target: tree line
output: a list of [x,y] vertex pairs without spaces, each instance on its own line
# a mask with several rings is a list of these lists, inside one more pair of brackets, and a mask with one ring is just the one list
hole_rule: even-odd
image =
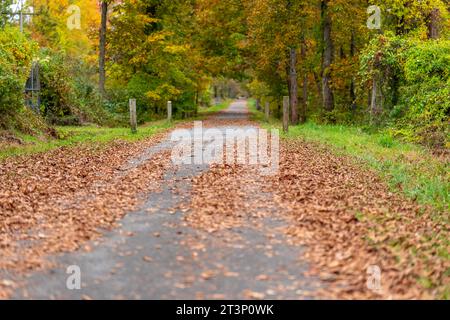
[[[124,123],[127,118],[127,102],[129,98],[137,98],[139,119],[145,121],[164,116],[166,100],[173,100],[175,115],[180,116],[195,113],[198,107],[210,105],[212,96],[223,95],[223,84],[232,78],[240,82],[256,99],[258,107],[268,102],[275,117],[282,117],[282,96],[290,96],[290,120],[293,125],[309,121],[366,125],[372,127],[388,127],[393,134],[415,142],[442,147],[448,143],[450,43],[449,39],[449,3],[445,0],[193,0],[75,0],[36,0],[27,2],[36,14],[20,36],[13,20],[1,18],[0,68],[3,68],[1,105],[2,118],[21,108],[18,89],[33,61],[39,61],[41,68],[41,116],[51,123],[68,124],[89,121],[112,125]],[[70,4],[80,8],[80,28],[68,29],[68,19],[73,19],[74,12],[66,10]],[[7,1],[2,1],[1,10],[5,11]],[[9,104],[12,96],[15,104]]]

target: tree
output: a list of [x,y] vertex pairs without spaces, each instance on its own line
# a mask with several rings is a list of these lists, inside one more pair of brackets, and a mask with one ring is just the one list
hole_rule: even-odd
[[[38,14],[33,16],[33,22],[29,27],[34,39],[39,42],[40,46],[64,50],[69,56],[82,58],[84,60],[91,60],[96,58],[96,50],[98,46],[98,30],[100,22],[99,8],[97,0],[77,0],[73,1],[61,0],[33,0],[34,10]],[[81,16],[79,28],[68,28],[68,22],[72,21],[71,16],[75,13],[70,10],[71,6],[75,6],[79,8]]]
[[107,29],[108,7],[108,1],[101,1],[101,20],[99,40],[99,90],[103,97],[105,93],[105,88],[106,72],[105,68],[106,52],[106,37]]
[[[248,29],[248,36],[247,47],[251,53],[248,57],[252,67],[260,81],[267,83],[271,91],[266,94],[276,96],[278,101],[281,96],[287,94],[290,98],[290,117],[293,124],[298,124],[299,120],[305,121],[306,115],[303,111],[299,112],[298,105],[298,71],[302,70],[303,86],[303,108],[306,108],[307,94],[307,84],[308,70],[306,61],[308,52],[306,46],[307,39],[312,35],[313,22],[317,14],[317,6],[309,1],[273,0],[254,0],[247,3],[246,10]],[[301,61],[297,58],[300,51]]]
[[331,33],[331,37],[333,49],[333,61],[329,69],[329,73],[334,104],[333,109],[333,117],[328,119],[334,121],[340,121],[343,119],[355,119],[361,110],[358,106],[366,105],[365,95],[368,91],[363,91],[357,96],[357,83],[358,63],[360,51],[367,42],[372,34],[378,32],[378,30],[373,31],[367,28],[367,0],[335,0],[328,3],[328,11],[332,24]]
[[165,113],[167,100],[173,100],[174,114],[184,115],[196,113],[197,108],[197,102],[203,104],[211,82],[211,72],[207,72],[209,65],[204,63],[205,59],[202,52],[198,47],[196,26],[192,21],[192,14],[195,10],[192,3],[179,0],[174,1],[140,0],[126,0],[115,6],[110,16],[111,28],[108,35],[108,68],[110,72],[110,85],[117,90],[125,90],[125,94],[138,100],[138,112],[147,117],[156,117]]
[[406,35],[413,31],[418,32],[420,36],[424,35],[424,39],[427,35],[431,38],[438,37],[440,18],[442,14],[448,15],[448,5],[446,0],[425,0],[421,1],[413,0],[372,0],[370,2],[380,7],[385,17],[385,29],[392,30],[398,35]]
[[207,71],[214,77],[224,77],[240,79],[245,78],[245,72],[248,67],[247,62],[244,58],[247,29],[247,24],[244,7],[246,3],[245,1],[227,0],[196,0],[193,13],[192,21],[194,25],[194,33],[192,39],[195,46],[201,50],[204,59],[203,63]]
[[10,15],[10,7],[12,3],[12,0],[4,0],[0,1],[0,28],[3,28],[8,22],[11,16]]
[[298,91],[297,70],[296,72],[297,64],[297,53],[295,48],[290,48],[289,51],[290,58],[289,61],[289,81],[290,89],[289,87],[290,101],[290,120],[292,125],[297,125],[299,121],[298,106]]
[[438,8],[433,8],[433,9],[430,14],[429,18],[428,27],[428,37],[431,39],[438,39],[440,35],[440,24],[441,16],[440,9]]
[[322,90],[323,106],[324,110],[329,112],[334,109],[334,95],[331,86],[331,72],[330,68],[334,60],[334,50],[332,36],[332,22],[331,17],[329,11],[329,0],[322,0],[321,3],[322,25],[323,39],[323,45],[322,70]]

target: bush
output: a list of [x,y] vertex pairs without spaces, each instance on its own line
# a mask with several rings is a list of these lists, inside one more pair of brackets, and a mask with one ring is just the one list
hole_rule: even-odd
[[372,40],[362,53],[360,59],[360,70],[359,74],[361,78],[361,83],[364,90],[370,90],[374,79],[378,79],[378,85],[381,86],[380,90],[383,94],[383,99],[382,104],[384,108],[384,115],[388,115],[395,107],[398,102],[398,95],[399,87],[404,80],[402,66],[402,53],[409,45],[405,39],[397,36],[393,36],[389,35],[381,35]]
[[91,68],[79,58],[72,58],[68,56],[63,52],[55,51],[47,49],[43,49],[40,54],[41,100],[43,114],[49,123],[54,124],[65,124],[76,125],[85,122],[92,122],[98,124],[111,124],[112,120],[111,114],[107,112],[100,95],[97,89],[97,85],[92,81],[92,75],[96,74],[96,70]]
[[443,147],[448,141],[448,124],[450,113],[450,41],[446,40],[440,41],[433,41],[422,43],[418,43],[406,50],[404,54],[404,68],[405,82],[401,89],[401,104],[405,110],[405,117],[398,122],[402,128],[406,128],[412,140],[434,147]]
[[434,40],[426,41],[406,40],[397,36],[381,35],[369,44],[361,56],[361,76],[364,88],[368,86],[375,77],[382,80],[384,114],[388,121],[395,127],[394,133],[408,140],[436,148],[448,144],[449,128],[448,124],[450,112],[450,40]]
[[50,123],[54,123],[54,120],[60,117],[66,117],[73,114],[73,110],[75,97],[74,90],[69,68],[64,54],[46,49],[41,51],[40,66],[41,94],[40,92],[43,114],[43,115]]
[[10,125],[10,121],[14,116],[24,106],[24,92],[25,84],[30,72],[33,56],[37,49],[36,44],[31,41],[16,28],[6,27],[0,31],[0,99],[1,125],[5,128]]

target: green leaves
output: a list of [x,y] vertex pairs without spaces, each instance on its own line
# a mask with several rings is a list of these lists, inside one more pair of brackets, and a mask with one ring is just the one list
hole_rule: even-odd
[[196,45],[198,43],[193,40],[195,22],[192,16],[194,8],[193,3],[182,1],[169,1],[127,0],[116,6],[111,16],[111,29],[109,33],[109,57],[110,83],[115,88],[125,88],[127,96],[137,98],[138,106],[142,116],[147,120],[158,117],[165,113],[166,102],[170,100],[174,102],[174,109],[175,113],[188,106],[192,110],[196,108],[195,96],[202,94],[208,87],[203,85],[205,77],[206,60]]
[[32,62],[33,56],[36,51],[36,44],[28,39],[15,28],[7,27],[0,30],[0,112],[12,114],[23,106],[23,93],[26,81],[28,77]]
[[[446,40],[424,42],[417,40],[408,40],[403,37],[388,35],[380,35],[369,44],[361,55],[361,67],[360,72],[363,85],[369,85],[375,76],[381,78],[386,101],[385,111],[390,113],[391,119],[405,138],[434,147],[442,147],[448,143],[448,121],[450,106],[449,98],[450,94],[450,41]],[[393,99],[397,95],[397,102]]]
[[407,53],[405,65],[405,75],[408,81],[415,83],[419,83],[425,81],[429,81],[434,77],[444,81],[450,78],[450,40],[442,40],[440,41],[436,41],[420,43],[415,43]]

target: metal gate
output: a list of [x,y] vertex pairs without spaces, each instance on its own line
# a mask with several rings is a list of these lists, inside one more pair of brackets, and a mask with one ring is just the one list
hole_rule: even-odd
[[32,110],[38,114],[40,113],[40,88],[39,69],[39,65],[37,62],[33,62],[30,75],[26,83],[25,92],[25,101],[26,105],[32,109]]

